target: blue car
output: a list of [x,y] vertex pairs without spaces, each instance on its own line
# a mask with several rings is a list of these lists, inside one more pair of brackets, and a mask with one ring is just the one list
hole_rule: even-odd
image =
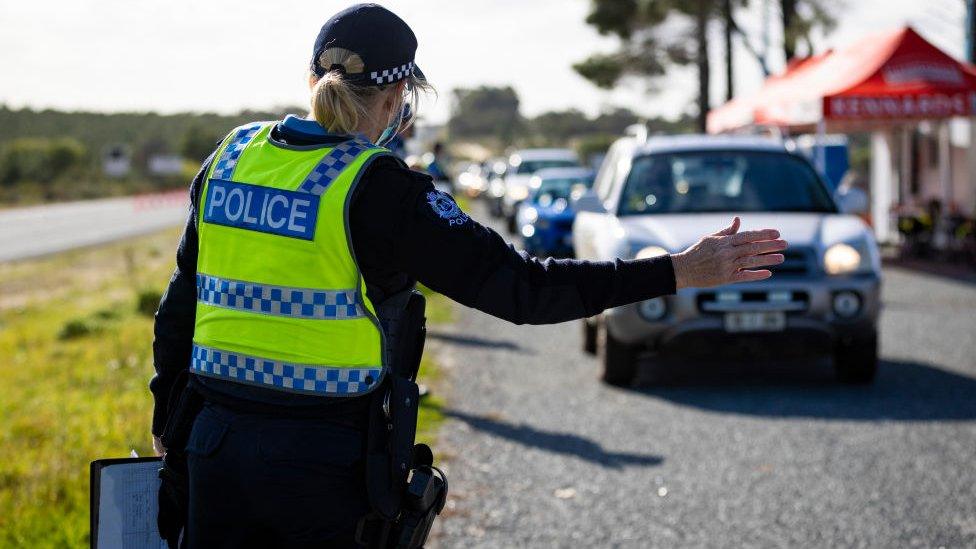
[[592,186],[594,175],[592,171],[584,168],[549,168],[536,172],[529,184],[529,195],[520,205],[516,215],[516,224],[523,241],[524,249],[534,255],[571,256],[573,252],[572,243],[572,229],[575,213],[571,206],[573,199],[581,195]]

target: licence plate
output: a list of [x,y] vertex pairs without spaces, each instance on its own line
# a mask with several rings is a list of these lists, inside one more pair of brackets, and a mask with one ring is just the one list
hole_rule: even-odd
[[781,311],[760,311],[756,312],[730,312],[725,314],[724,319],[724,327],[727,332],[764,332],[781,331],[785,329],[786,321],[785,313]]

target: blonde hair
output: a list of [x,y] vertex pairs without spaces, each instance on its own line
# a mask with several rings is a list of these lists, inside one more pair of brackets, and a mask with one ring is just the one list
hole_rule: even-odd
[[[351,83],[345,75],[361,74],[365,68],[361,58],[355,53],[343,48],[328,48],[321,53],[316,61],[327,72],[314,83],[311,96],[311,115],[321,125],[332,133],[354,133],[363,118],[369,116],[370,111],[380,96],[390,86],[363,86]],[[434,92],[433,86],[411,74],[407,79],[406,91],[391,116],[397,115],[404,102],[409,101],[416,114],[421,92],[428,93]],[[415,117],[405,121],[400,130],[406,129]],[[309,78],[315,79],[314,71]]]

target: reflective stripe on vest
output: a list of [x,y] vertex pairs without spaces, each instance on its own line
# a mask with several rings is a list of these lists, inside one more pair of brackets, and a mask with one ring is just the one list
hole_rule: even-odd
[[201,302],[220,307],[281,316],[291,316],[299,318],[326,319],[350,319],[364,316],[362,305],[359,301],[356,289],[332,290],[323,290],[277,286],[225,279],[198,272],[197,279],[197,299]]
[[321,195],[349,164],[362,152],[373,145],[359,140],[350,140],[338,145],[324,157],[302,183],[298,190],[315,195]]
[[243,125],[229,136],[205,182],[200,205],[196,319],[191,371],[196,374],[276,389],[328,396],[354,396],[370,392],[385,374],[384,334],[365,292],[365,284],[354,257],[348,229],[348,201],[359,178],[374,157],[389,152],[356,138],[328,148],[293,149],[269,140],[271,123]]
[[347,368],[343,367],[331,368],[314,365],[291,364],[193,344],[191,370],[207,377],[226,378],[248,383],[255,383],[285,390],[317,394],[351,396],[367,392],[381,376],[382,368]]
[[245,126],[239,129],[222,153],[215,165],[211,175],[212,179],[230,179],[236,166],[238,158],[246,146],[261,129],[262,125],[258,123]]

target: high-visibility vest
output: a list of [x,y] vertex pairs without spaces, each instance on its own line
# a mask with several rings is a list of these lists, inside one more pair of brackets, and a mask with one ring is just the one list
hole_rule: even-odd
[[349,206],[354,187],[370,162],[389,151],[356,138],[333,146],[290,146],[268,139],[274,123],[256,123],[238,127],[224,140],[206,176],[199,207],[199,252],[196,278],[197,300],[191,369],[194,374],[287,391],[333,397],[362,395],[378,386],[387,369],[383,332],[356,261],[349,232]]

